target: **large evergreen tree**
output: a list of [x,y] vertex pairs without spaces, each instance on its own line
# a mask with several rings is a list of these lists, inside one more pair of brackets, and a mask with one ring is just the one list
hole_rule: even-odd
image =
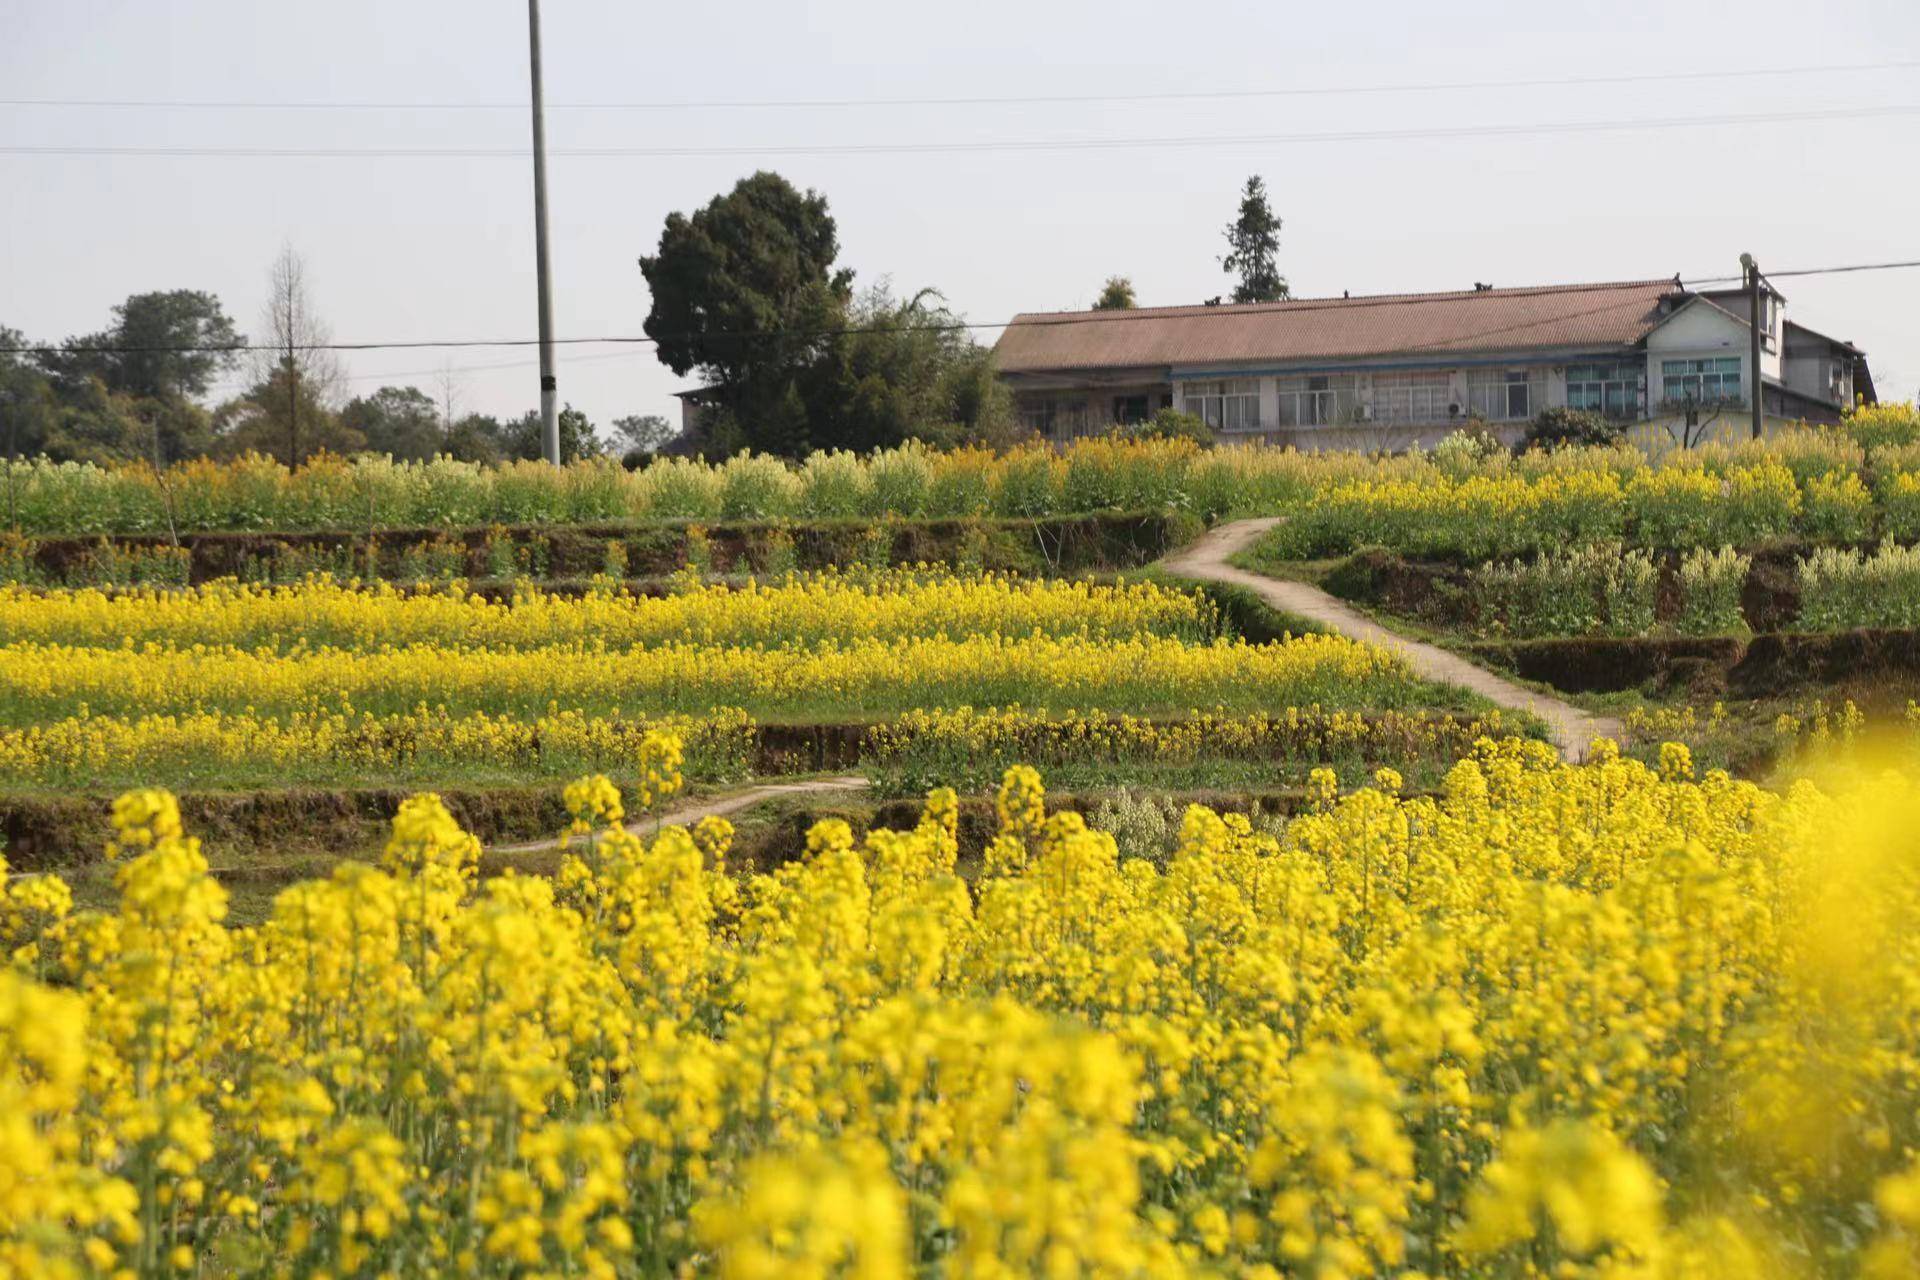
[[1235,303],[1272,302],[1290,297],[1288,282],[1279,273],[1277,265],[1278,235],[1283,221],[1272,211],[1262,177],[1254,175],[1246,181],[1237,218],[1224,229],[1230,251],[1220,259],[1223,270],[1239,278],[1231,299]]
[[53,375],[70,385],[96,376],[108,391],[132,396],[167,399],[200,397],[208,390],[215,375],[233,364],[245,344],[215,295],[193,289],[135,294],[113,308],[114,321],[105,331],[69,338],[58,353],[46,355],[41,362]]
[[853,272],[833,266],[838,250],[836,227],[823,195],[799,191],[777,174],[762,171],[752,175],[690,216],[676,212],[668,216],[656,253],[639,260],[653,300],[644,331],[656,340],[659,358],[682,377],[695,369],[715,387],[716,400],[749,446],[770,452],[799,453],[812,445],[796,384],[844,318]]

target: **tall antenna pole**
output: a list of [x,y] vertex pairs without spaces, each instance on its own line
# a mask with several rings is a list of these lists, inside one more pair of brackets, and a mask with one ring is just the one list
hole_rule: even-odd
[[547,461],[557,467],[561,462],[557,410],[557,386],[553,340],[546,183],[546,157],[538,0],[528,0],[530,39],[532,121],[538,309],[540,400],[544,450]]

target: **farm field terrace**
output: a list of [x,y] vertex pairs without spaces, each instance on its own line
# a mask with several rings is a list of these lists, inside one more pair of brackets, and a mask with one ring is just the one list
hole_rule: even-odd
[[1920,472],[1913,443],[1858,444],[1843,434],[1808,432],[1734,449],[1703,449],[1617,472],[1574,463],[1499,474],[1445,465],[1421,482],[1390,474],[1328,482],[1315,506],[1280,523],[1236,562],[1258,573],[1310,582],[1362,609],[1393,630],[1455,650],[1472,661],[1625,720],[1628,748],[1649,756],[1668,738],[1688,741],[1703,763],[1763,777],[1775,761],[1801,753],[1794,725],[1821,725],[1852,737],[1866,724],[1893,735],[1910,732],[1920,689]]
[[1903,405],[1883,429],[1797,430],[1762,441],[1675,450],[1654,459],[1629,446],[1522,453],[1451,449],[1391,456],[1233,446],[1203,449],[1188,441],[1091,438],[1061,448],[938,451],[914,445],[869,454],[818,453],[798,463],[744,454],[719,464],[664,458],[632,473],[602,459],[556,469],[528,462],[491,468],[445,460],[397,464],[382,458],[314,458],[295,473],[259,457],[181,463],[167,470],[34,461],[5,468],[12,534],[30,536],[177,535],[209,530],[356,532],[638,522],[1031,519],[1100,512],[1184,512],[1205,521],[1253,515],[1297,516],[1296,536],[1307,554],[1346,540],[1368,520],[1408,543],[1495,551],[1538,547],[1566,528],[1670,545],[1674,530],[1712,525],[1821,536],[1824,529],[1898,533],[1920,522],[1920,431]]
[[[1413,680],[1388,652],[1323,634],[1255,644],[1225,634],[1218,610],[1203,594],[1149,582],[1099,584],[915,571],[797,576],[772,585],[715,586],[684,577],[673,594],[639,597],[614,588],[566,597],[527,587],[500,603],[450,588],[410,590],[316,581],[266,589],[225,583],[183,590],[0,590],[0,777],[15,787],[112,785],[138,776],[175,785],[265,784],[273,774],[305,783],[538,775],[617,767],[650,728],[670,728],[686,741],[691,774],[707,780],[737,779],[754,769],[756,724],[885,723],[933,708],[1024,717],[1029,741],[1039,744],[1040,722],[1081,711],[1167,722],[1205,713],[1246,728],[1248,717],[1311,709],[1324,742],[1365,737],[1338,713],[1395,713],[1411,725],[1425,712],[1480,712],[1464,694]],[[966,734],[949,724],[901,728],[889,737],[895,755]],[[1285,735],[1270,728],[1218,736],[1248,759]],[[1289,739],[1302,748],[1312,739],[1296,713]]]

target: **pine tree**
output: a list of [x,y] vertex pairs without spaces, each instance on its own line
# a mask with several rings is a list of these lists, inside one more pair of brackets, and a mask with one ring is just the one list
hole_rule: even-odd
[[1255,174],[1249,178],[1244,188],[1238,216],[1224,231],[1231,250],[1220,259],[1224,271],[1240,277],[1231,297],[1234,303],[1282,301],[1290,296],[1288,283],[1277,269],[1278,234],[1282,223],[1269,204],[1263,179]]

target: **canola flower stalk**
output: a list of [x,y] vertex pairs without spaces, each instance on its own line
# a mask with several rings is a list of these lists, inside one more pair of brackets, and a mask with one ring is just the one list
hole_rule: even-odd
[[553,879],[477,878],[478,847],[431,794],[404,803],[383,858],[283,889],[262,925],[238,928],[168,793],[132,792],[114,806],[117,907],[76,912],[44,876],[0,881],[0,1272],[25,1275],[327,1274],[1345,1276],[1902,1276],[1920,1266],[1920,1016],[1920,872],[1914,772],[1865,762],[1848,777],[1770,789],[1696,769],[1677,743],[1651,768],[1603,746],[1572,767],[1538,744],[1481,742],[1433,796],[1408,797],[1390,769],[1344,796],[1330,770],[1315,775],[1315,800],[1276,836],[1195,805],[1165,866],[1129,859],[1074,811],[1051,811],[1037,771],[1009,769],[980,871],[963,877],[955,793],[936,788],[913,827],[855,835],[842,820],[818,821],[791,862],[737,875],[724,821],[638,838],[618,823],[678,786],[677,745],[660,735],[640,747],[641,795],[589,776],[570,789],[571,852]]

